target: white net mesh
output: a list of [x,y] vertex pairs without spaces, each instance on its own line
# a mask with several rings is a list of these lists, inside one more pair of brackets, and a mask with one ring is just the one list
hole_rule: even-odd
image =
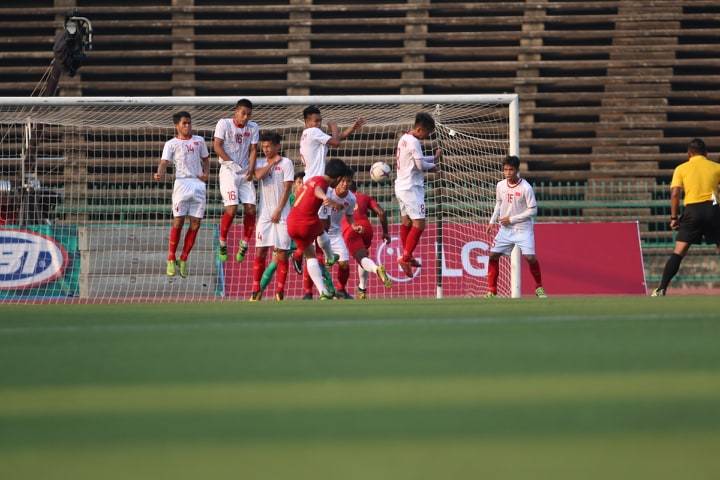
[[[64,99],[63,105],[35,104],[14,105],[7,99],[0,106],[0,302],[68,301],[188,301],[214,299],[245,299],[250,296],[254,248],[242,263],[217,261],[218,223],[223,209],[218,187],[218,162],[212,150],[212,135],[218,119],[232,116],[234,100],[175,99],[165,104],[158,97],[151,105],[131,101],[84,99]],[[486,292],[487,250],[493,239],[485,234],[485,224],[493,209],[495,184],[501,177],[501,164],[510,147],[508,100],[444,103],[421,97],[413,104],[363,98],[363,104],[326,102],[321,98],[293,98],[287,100],[254,98],[253,120],[263,129],[279,131],[283,138],[283,152],[300,170],[298,143],[303,128],[302,109],[313,102],[321,107],[324,123],[335,121],[343,128],[363,116],[368,124],[329,153],[329,158],[341,158],[355,169],[358,190],[375,197],[388,213],[392,243],[382,244],[377,219],[371,257],[385,265],[395,284],[387,290],[371,275],[368,292],[371,298],[435,297],[440,285],[445,296],[475,296]],[[171,116],[180,109],[192,113],[193,133],[204,137],[211,153],[211,169],[205,218],[189,260],[189,277],[167,277],[165,271],[171,212],[172,174],[159,183],[152,180],[165,141],[175,136]],[[426,176],[427,226],[414,255],[423,263],[413,279],[407,279],[397,267],[399,213],[392,183],[376,184],[369,179],[369,165],[382,159],[395,169],[395,151],[399,137],[412,126],[416,112],[429,111],[437,121],[437,132],[423,145],[427,155],[439,146],[444,152],[440,173]],[[285,298],[302,297],[302,279],[290,269]],[[232,259],[242,228],[240,211],[227,238]],[[509,295],[509,264],[503,261],[499,293]],[[356,269],[352,260],[348,292],[357,286]]]

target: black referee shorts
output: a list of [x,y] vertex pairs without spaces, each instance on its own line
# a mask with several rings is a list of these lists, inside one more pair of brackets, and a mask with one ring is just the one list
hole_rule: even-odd
[[710,201],[686,205],[683,213],[679,219],[679,230],[676,240],[693,244],[701,243],[704,236],[706,243],[716,243],[720,242],[720,206],[714,204]]

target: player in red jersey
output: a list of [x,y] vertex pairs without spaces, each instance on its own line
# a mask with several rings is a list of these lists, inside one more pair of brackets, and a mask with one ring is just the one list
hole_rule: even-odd
[[[355,256],[354,252],[361,248],[366,251],[364,256],[369,256],[369,252],[374,235],[373,226],[368,217],[368,213],[371,209],[376,214],[381,225],[383,233],[383,239],[386,243],[390,242],[387,219],[384,209],[378,204],[375,198],[364,193],[358,192],[356,183],[351,181],[349,188],[356,198],[356,206],[353,214],[354,224],[362,226],[362,232],[358,234],[351,229],[346,219],[343,219],[343,236],[348,247],[353,255]],[[357,299],[367,299],[367,284],[369,273],[358,263],[358,286]],[[361,242],[360,244],[355,237],[360,238]]]
[[321,294],[320,300],[333,298],[323,285],[322,272],[315,251],[314,243],[317,237],[324,232],[323,223],[319,220],[318,211],[322,205],[340,210],[343,206],[327,197],[327,188],[336,186],[340,179],[348,173],[348,167],[342,160],[334,159],[327,163],[324,175],[314,177],[306,181],[304,187],[298,194],[292,209],[288,217],[288,233],[296,244],[296,249],[292,256],[293,265],[298,273],[302,273],[302,257],[305,257],[308,271],[316,287]]

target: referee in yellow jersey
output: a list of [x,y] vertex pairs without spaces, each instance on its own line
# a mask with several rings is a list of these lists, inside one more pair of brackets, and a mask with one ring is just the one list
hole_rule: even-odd
[[[720,211],[715,194],[720,183],[720,164],[706,158],[707,149],[703,140],[697,138],[688,143],[688,161],[681,164],[674,171],[671,184],[671,208],[670,227],[678,232],[673,253],[665,265],[660,285],[652,292],[651,296],[664,296],[669,283],[679,270],[680,264],[692,244],[700,243],[704,237],[707,242],[713,242],[720,245]],[[684,191],[684,213],[679,217],[680,199]]]

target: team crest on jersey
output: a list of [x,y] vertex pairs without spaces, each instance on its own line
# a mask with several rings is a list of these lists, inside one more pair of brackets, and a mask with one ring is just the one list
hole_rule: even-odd
[[249,131],[245,131],[243,134],[244,137],[250,137],[251,133]]
[[68,263],[68,255],[64,248],[52,238],[29,231],[19,230],[5,230],[0,233],[0,289],[22,289],[35,287],[56,279],[61,275]]
[[521,195],[521,192],[517,191],[516,193],[515,191],[515,196],[518,197],[522,196]]

